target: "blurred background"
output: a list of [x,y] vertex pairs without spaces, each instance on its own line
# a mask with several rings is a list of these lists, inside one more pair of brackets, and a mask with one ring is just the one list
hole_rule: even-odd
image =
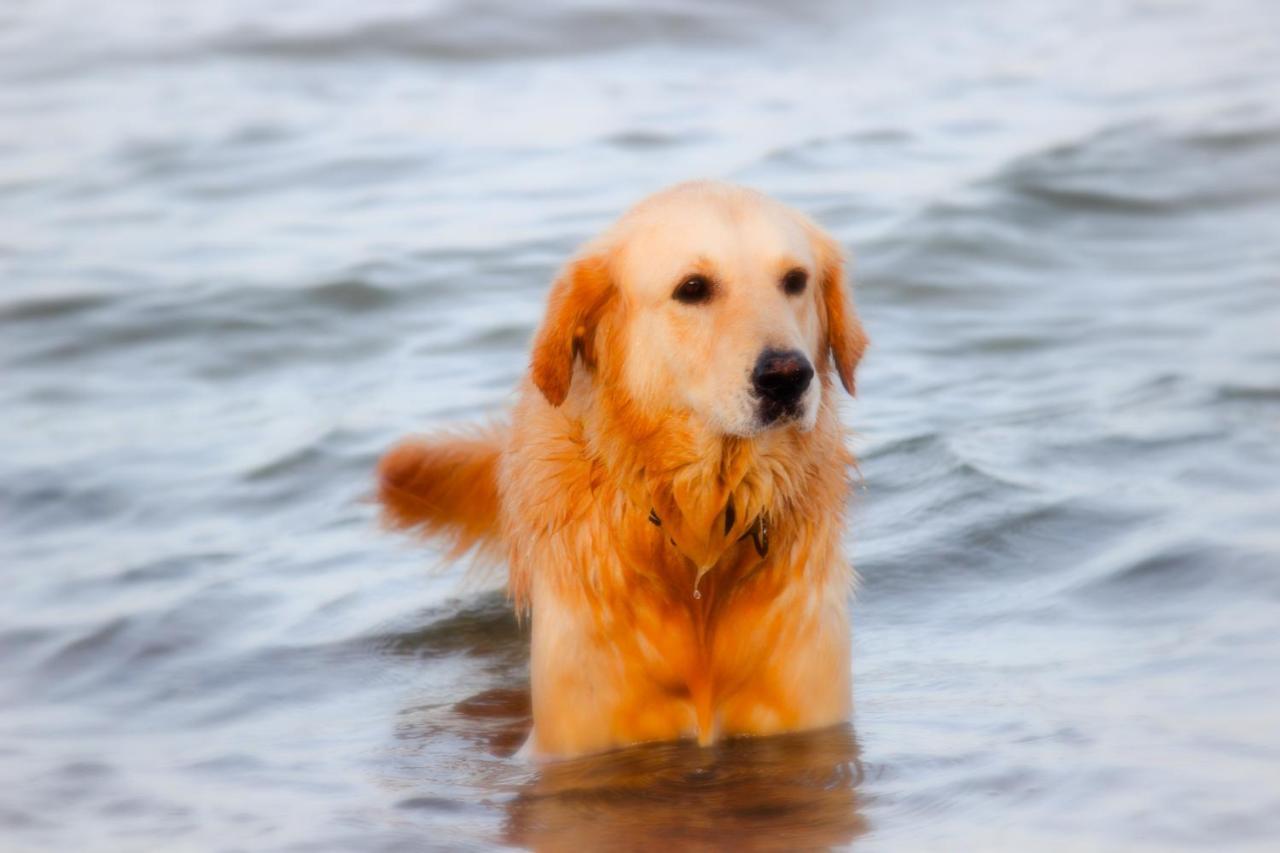
[[[0,850],[356,850],[700,844],[704,846],[1016,849],[1265,848],[1280,835],[1280,9],[1272,2],[610,2],[114,2],[10,0],[0,14]],[[706,750],[672,744],[537,770],[509,757],[527,729],[525,638],[502,602],[431,548],[380,533],[368,497],[376,455],[404,433],[500,413],[520,373],[554,268],[630,202],[673,181],[705,176],[751,184],[812,214],[853,253],[857,301],[874,344],[845,413],[863,464],[846,545],[864,580],[854,610],[856,716],[851,728]]]

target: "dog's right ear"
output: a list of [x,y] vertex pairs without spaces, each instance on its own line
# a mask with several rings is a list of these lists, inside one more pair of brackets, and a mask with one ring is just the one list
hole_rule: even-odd
[[534,383],[553,406],[560,406],[567,397],[571,384],[575,357],[580,356],[587,367],[594,367],[596,362],[594,342],[597,323],[614,291],[606,259],[600,256],[588,256],[571,262],[553,284],[548,301],[547,313],[533,343],[531,361],[531,373]]

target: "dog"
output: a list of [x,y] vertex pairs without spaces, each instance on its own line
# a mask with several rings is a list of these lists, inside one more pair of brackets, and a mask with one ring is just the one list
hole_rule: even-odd
[[648,741],[694,738],[705,746],[729,736],[764,735],[833,725],[848,719],[852,705],[848,606],[854,576],[840,549],[852,458],[837,413],[836,382],[853,395],[856,369],[868,342],[845,281],[843,255],[834,240],[803,215],[753,190],[716,182],[690,182],[644,199],[575,256],[555,280],[508,426],[404,441],[379,463],[378,490],[385,520],[393,527],[452,538],[454,555],[476,548],[506,557],[509,594],[518,612],[531,618],[531,754],[542,759],[576,756]]

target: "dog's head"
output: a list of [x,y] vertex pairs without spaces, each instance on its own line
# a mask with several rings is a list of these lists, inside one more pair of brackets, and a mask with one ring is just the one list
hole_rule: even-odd
[[714,433],[747,437],[774,427],[792,425],[806,431],[815,425],[822,394],[831,389],[827,367],[832,361],[843,386],[853,394],[855,369],[867,342],[845,286],[841,254],[834,241],[804,216],[754,191],[717,183],[690,183],[671,188],[640,203],[571,262],[552,288],[547,315],[533,345],[532,379],[551,404],[559,406],[569,394],[576,359],[601,382],[607,383],[649,411],[685,411]]

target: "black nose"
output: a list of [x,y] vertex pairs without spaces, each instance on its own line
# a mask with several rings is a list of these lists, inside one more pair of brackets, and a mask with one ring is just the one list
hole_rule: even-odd
[[804,354],[795,350],[786,351],[767,349],[760,354],[752,375],[753,388],[761,398],[778,404],[790,404],[798,400],[808,387],[814,375],[814,370]]

